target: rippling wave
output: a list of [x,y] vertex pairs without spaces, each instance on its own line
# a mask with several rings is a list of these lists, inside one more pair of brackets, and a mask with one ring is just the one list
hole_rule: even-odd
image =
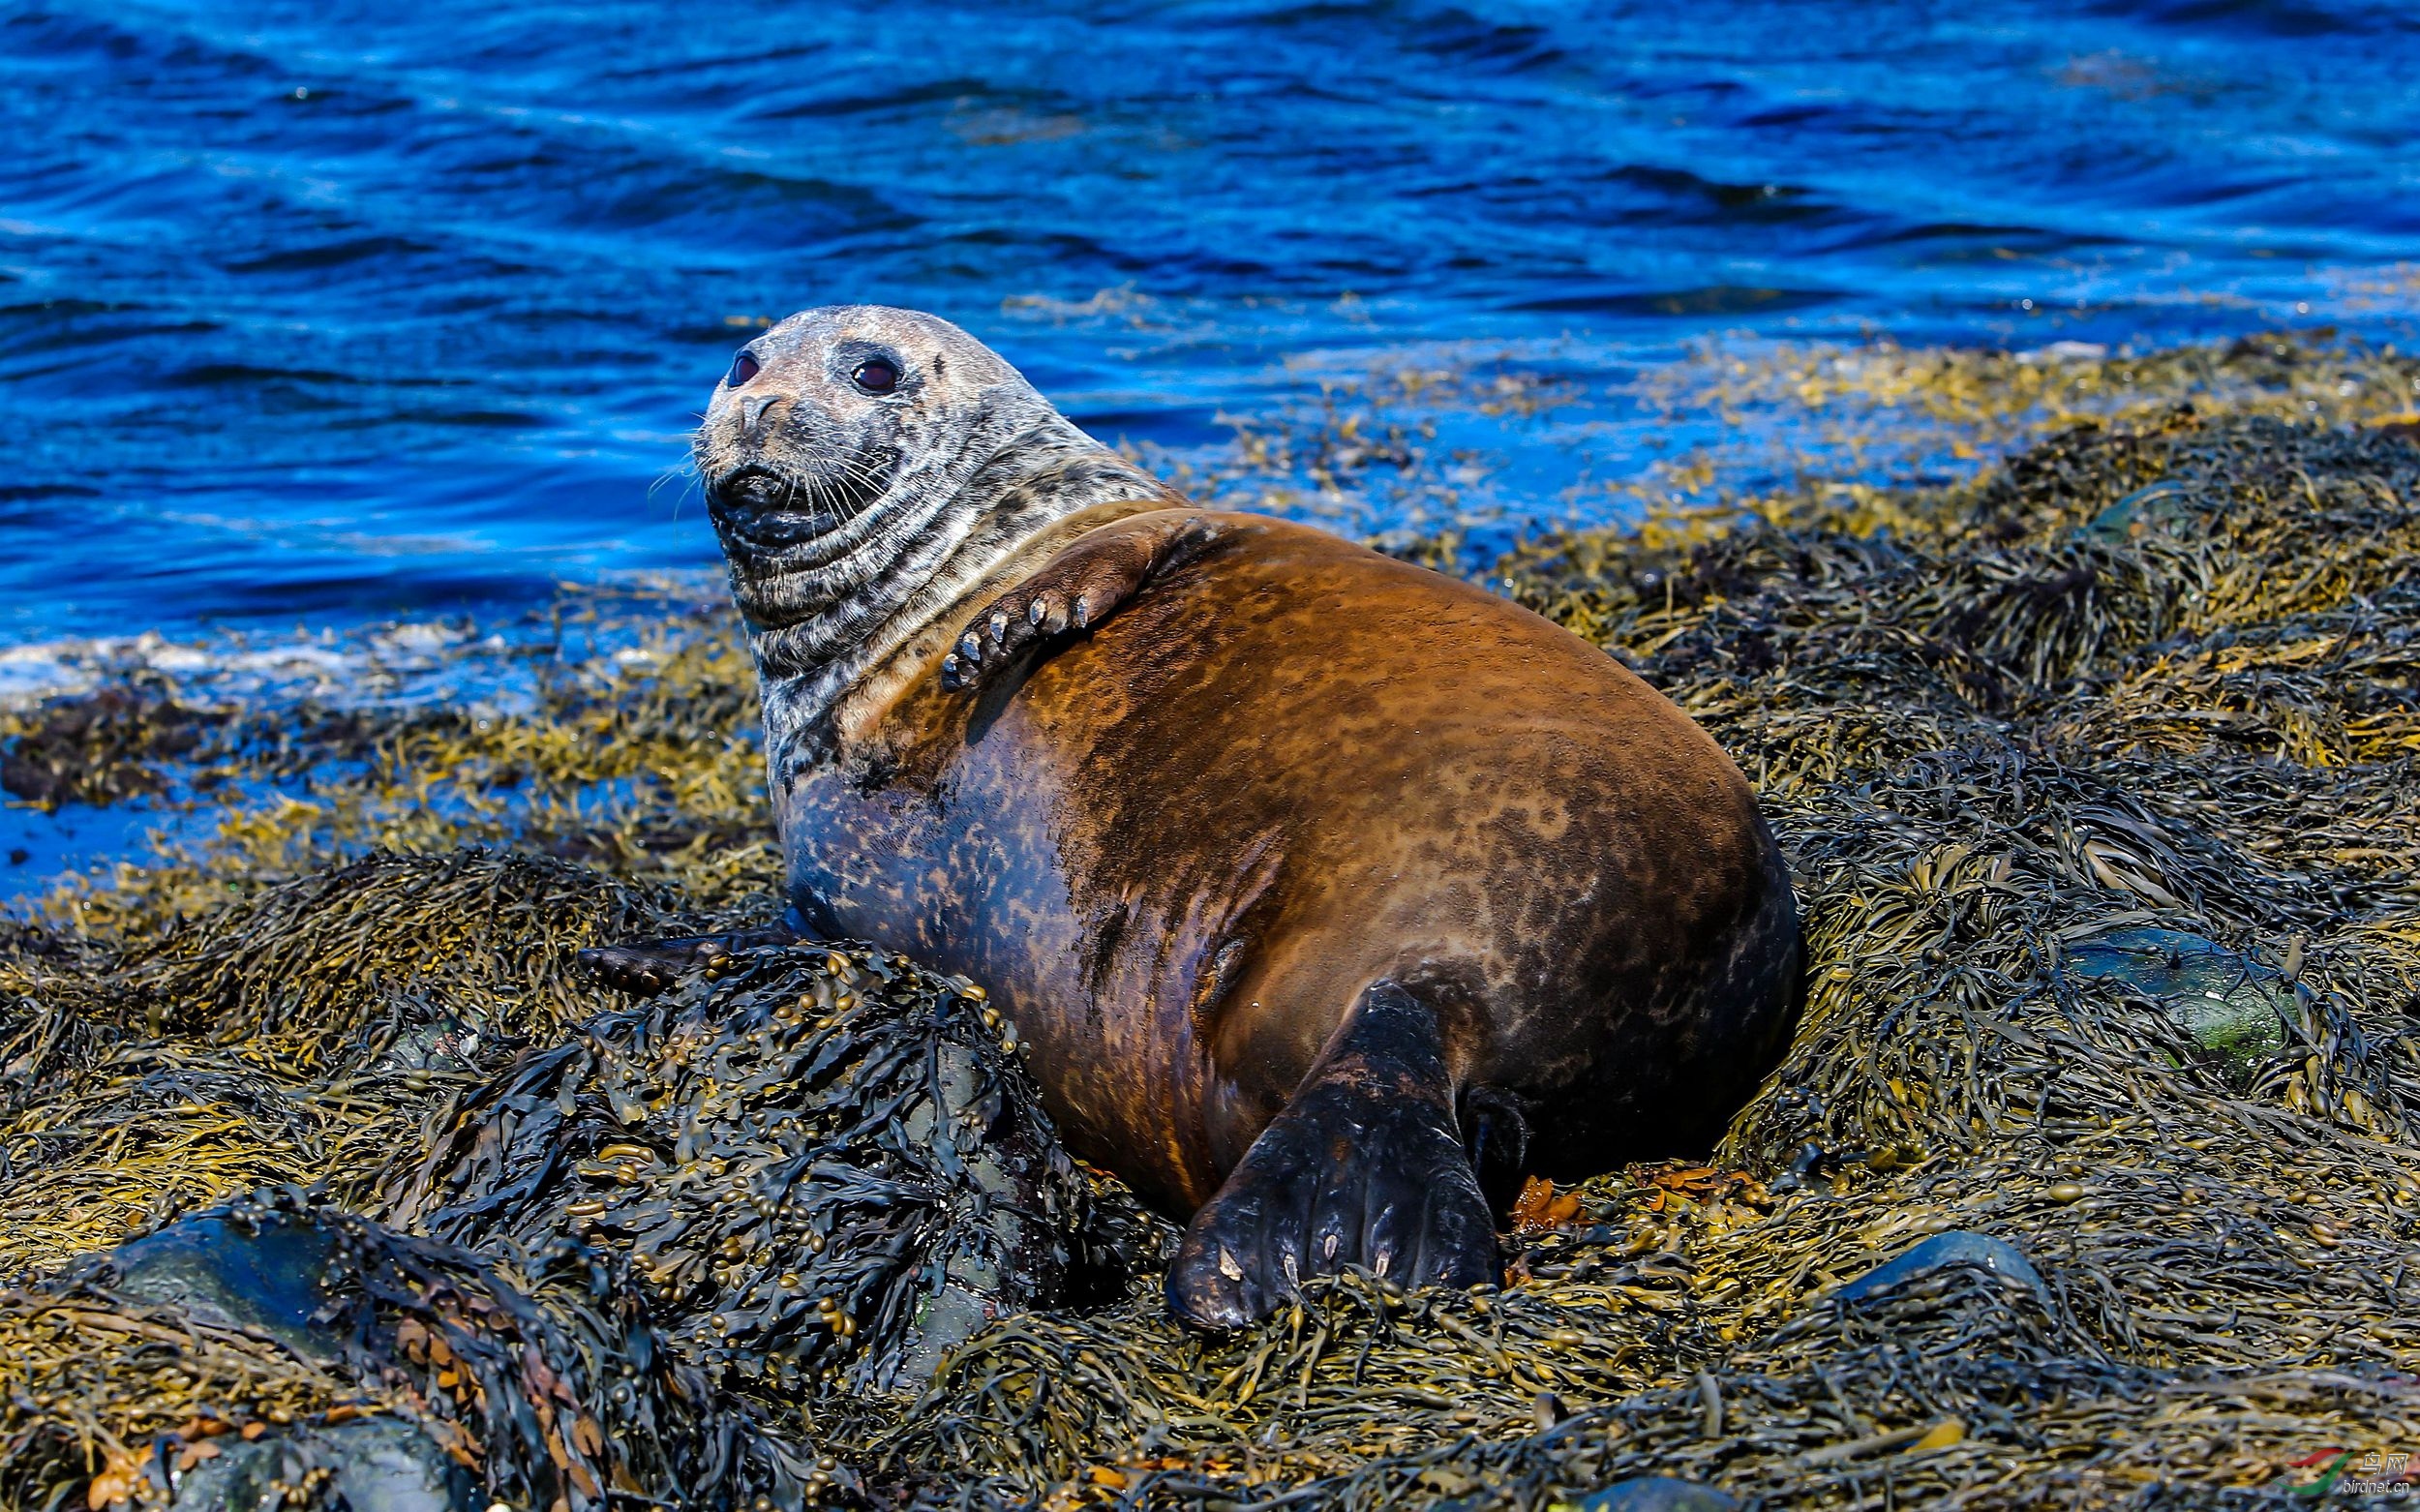
[[[1812,0],[1716,7],[1414,4],[672,7],[637,4],[124,4],[0,5],[0,636],[15,640],[220,620],[335,619],[531,602],[556,580],[710,563],[713,547],[682,472],[682,438],[741,330],[802,306],[857,298],[929,307],[976,328],[1099,433],[1194,453],[1225,443],[1223,416],[1297,403],[1322,378],[1450,343],[1491,343],[1585,389],[1709,332],[1951,344],[2172,340],[2344,318],[2344,289],[2420,259],[2420,12],[2381,0],[2179,0],[2138,4]],[[1497,437],[1544,498],[1573,466],[1568,428]],[[1588,466],[1620,466],[1622,411],[1608,406]],[[2365,317],[2410,315],[2410,279]]]

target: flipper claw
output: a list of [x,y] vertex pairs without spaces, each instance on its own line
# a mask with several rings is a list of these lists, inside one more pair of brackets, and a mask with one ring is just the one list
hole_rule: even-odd
[[1242,1327],[1275,1310],[1310,1277],[1360,1266],[1406,1286],[1479,1285],[1498,1278],[1501,1264],[1493,1217],[1456,1126],[1455,1098],[1433,1011],[1393,982],[1366,991],[1347,1029],[1191,1224],[1166,1279],[1168,1303],[1179,1319],[1205,1330]]
[[1063,547],[1029,576],[976,614],[944,660],[942,680],[945,690],[966,689],[1010,662],[1014,652],[1071,630],[1089,630],[1144,589],[1154,573],[1168,565],[1184,547],[1214,538],[1220,528],[1192,511],[1169,509],[1135,515],[1095,529]]

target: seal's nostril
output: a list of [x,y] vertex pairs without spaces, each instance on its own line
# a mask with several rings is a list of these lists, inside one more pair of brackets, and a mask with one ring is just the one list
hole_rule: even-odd
[[745,385],[761,371],[761,365],[751,353],[741,349],[735,357],[734,362],[726,380],[727,385],[734,388]]

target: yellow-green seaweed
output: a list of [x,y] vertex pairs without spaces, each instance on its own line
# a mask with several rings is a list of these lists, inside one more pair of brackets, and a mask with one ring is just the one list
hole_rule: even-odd
[[[745,672],[716,621],[673,621],[647,661],[562,668],[531,711],[476,721],[437,710],[351,715],[266,743],[234,710],[207,760],[302,774],[276,804],[228,789],[210,840],[74,887],[0,944],[0,1174],[12,1193],[0,1262],[33,1281],[178,1211],[293,1182],[412,1229],[435,1214],[404,1174],[470,1169],[456,1192],[501,1189],[456,1150],[497,1098],[545,1098],[596,1147],[482,1222],[457,1212],[445,1232],[569,1334],[601,1298],[645,1312],[679,1366],[723,1381],[701,1410],[788,1449],[801,1495],[892,1506],[1562,1506],[1623,1475],[1677,1473],[1773,1506],[2275,1504],[2418,1447],[2420,1057],[2408,1025],[2420,987],[2420,443],[2390,412],[2300,412],[2302,378],[2235,385],[2261,354],[2223,349],[2140,359],[2203,388],[2037,434],[2007,463],[1923,488],[1811,483],[1627,530],[1538,540],[1488,580],[1634,665],[1714,732],[1758,783],[1799,876],[1812,951],[1808,1013],[1783,1064],[1703,1163],[1631,1166],[1535,1206],[1503,1287],[1415,1296],[1350,1275],[1235,1337],[1190,1337],[1165,1318],[1147,1264],[1164,1235],[1098,1177],[1057,1170],[1062,1244],[1103,1244],[1142,1266],[1129,1284],[999,1317],[928,1373],[850,1371],[858,1350],[765,1352],[744,1370],[657,1259],[592,1284],[528,1258],[545,1233],[629,1260],[605,1218],[679,1200],[604,1133],[679,1115],[770,1168],[781,1116],[868,1171],[896,1169],[896,1132],[818,1130],[795,1084],[719,1097],[657,1057],[563,1088],[532,1072],[690,1024],[691,1049],[754,1077],[806,1046],[960,1045],[1009,1104],[1030,1095],[965,984],[799,952],[751,953],[642,1011],[598,992],[570,967],[580,943],[763,917],[774,883]],[[270,1400],[320,1414],[362,1384],[335,1373],[250,1385],[254,1346],[202,1335],[157,1357],[124,1352],[123,1306],[34,1288],[3,1299],[0,1337],[26,1341],[0,1407],[0,1490],[38,1482],[107,1501],[160,1499],[125,1464],[201,1402]],[[2089,953],[2127,930],[2204,940],[2274,988],[2276,1052],[2227,1058]],[[2012,1242],[2041,1284],[1954,1263],[1854,1300],[1836,1288],[1937,1232]],[[1942,355],[1980,411],[2037,412],[2044,359]],[[782,1315],[796,1255],[742,1246],[715,1283]],[[693,1464],[677,1434],[627,1463],[639,1493],[699,1505],[739,1488],[646,1481]],[[2339,352],[2380,394],[2410,376],[2400,358]],[[763,1219],[744,1192],[712,1234]],[[849,972],[864,984],[837,1013],[824,999]]]

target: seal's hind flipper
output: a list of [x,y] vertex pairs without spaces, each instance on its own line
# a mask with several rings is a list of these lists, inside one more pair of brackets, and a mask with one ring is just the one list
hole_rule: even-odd
[[746,949],[793,944],[802,937],[783,925],[758,929],[668,939],[645,944],[599,947],[580,950],[576,958],[607,985],[642,998],[655,996],[670,987],[682,973],[698,965],[712,966],[717,960]]
[[942,684],[950,691],[972,687],[1024,648],[1069,630],[1090,628],[1140,590],[1153,575],[1189,548],[1215,538],[1221,527],[1191,510],[1166,509],[1130,516],[1089,530],[1054,553],[1042,565],[978,614],[942,663]]
[[1166,1281],[1170,1309],[1182,1320],[1201,1328],[1237,1328],[1274,1310],[1304,1277],[1362,1266],[1404,1285],[1473,1285],[1500,1280],[1500,1257],[1492,1215],[1457,1126],[1456,1100],[1437,1013],[1404,986],[1383,981],[1365,991],[1352,1016],[1288,1102],[1189,1226]]

